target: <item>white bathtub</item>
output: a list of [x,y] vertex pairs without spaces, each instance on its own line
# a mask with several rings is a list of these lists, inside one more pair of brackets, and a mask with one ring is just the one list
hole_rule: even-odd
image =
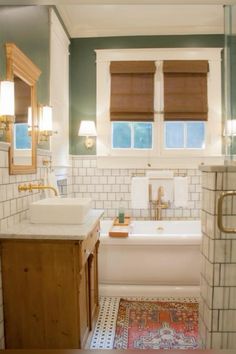
[[193,295],[198,295],[200,276],[200,253],[201,231],[200,221],[132,221],[130,228],[130,233],[128,238],[112,238],[107,235],[112,225],[112,221],[104,219],[101,223],[100,251],[99,256],[99,278],[100,288],[102,295],[124,295],[131,296],[138,295],[143,296],[148,295],[155,296],[160,291],[163,296],[167,296],[179,294],[184,296]]

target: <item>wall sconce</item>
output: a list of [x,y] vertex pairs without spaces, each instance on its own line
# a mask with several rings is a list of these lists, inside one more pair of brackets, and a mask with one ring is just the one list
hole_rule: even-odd
[[9,124],[10,124],[14,123],[15,109],[14,85],[14,81],[1,81],[0,84],[0,130],[8,130],[9,128]]
[[52,107],[48,106],[40,106],[39,109],[39,142],[48,141],[50,136],[52,136],[53,132],[52,127]]
[[80,124],[80,127],[78,132],[78,136],[84,136],[86,137],[85,141],[85,145],[87,149],[92,148],[94,144],[94,139],[90,137],[96,137],[97,135],[96,129],[94,121],[88,121],[82,120]]

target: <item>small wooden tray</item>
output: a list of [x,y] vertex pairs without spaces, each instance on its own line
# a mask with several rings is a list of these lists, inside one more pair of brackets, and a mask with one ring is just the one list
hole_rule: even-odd
[[128,226],[130,223],[131,218],[128,216],[127,215],[124,219],[124,223],[119,223],[119,219],[118,217],[114,219],[113,224],[113,226]]
[[124,218],[124,223],[119,223],[119,219],[118,218],[114,219],[113,224],[109,232],[109,236],[112,237],[128,237],[129,233],[129,229],[128,227],[130,223],[131,218],[127,216],[127,217]]
[[112,237],[128,237],[129,235],[129,231],[127,230],[125,231],[109,231],[109,236]]

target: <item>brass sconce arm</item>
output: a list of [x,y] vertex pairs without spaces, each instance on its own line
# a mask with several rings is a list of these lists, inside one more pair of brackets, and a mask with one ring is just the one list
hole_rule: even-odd
[[10,127],[11,126],[9,125],[14,123],[14,117],[10,116],[6,116],[6,115],[4,116],[0,116],[0,131],[8,131]]

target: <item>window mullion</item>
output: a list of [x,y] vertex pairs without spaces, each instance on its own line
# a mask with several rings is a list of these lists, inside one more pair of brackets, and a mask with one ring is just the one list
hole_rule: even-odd
[[134,149],[134,123],[130,123],[131,129],[131,149]]
[[184,149],[186,149],[187,145],[187,124],[188,123],[184,122]]

